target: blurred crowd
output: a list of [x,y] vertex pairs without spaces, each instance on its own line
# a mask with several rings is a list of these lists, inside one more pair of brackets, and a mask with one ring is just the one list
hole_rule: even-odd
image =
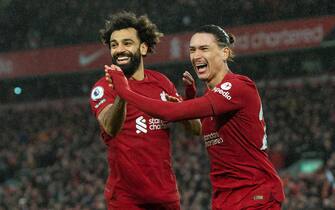
[[[30,209],[53,210],[74,210],[105,209],[103,194],[104,185],[107,175],[106,149],[99,137],[99,131],[97,122],[90,112],[87,98],[78,98],[26,103],[2,105],[0,109],[0,210],[26,210]],[[285,186],[286,198],[283,210],[296,210],[335,209],[335,106],[335,83],[334,76],[325,75],[320,77],[261,81],[258,84],[263,103],[269,143],[269,154],[275,166],[280,173]],[[195,137],[187,135],[178,124],[172,124],[171,128],[173,145],[173,161],[182,200],[182,209],[187,210],[209,210],[211,189],[208,176],[209,168],[207,154],[201,137]],[[323,166],[314,173],[292,173],[286,168],[301,158],[319,158],[323,160]]]
[[65,0],[54,1],[50,0],[33,0],[28,2],[24,2],[20,0],[5,0],[0,2],[0,30],[7,33],[0,33],[0,51],[7,51],[45,47],[51,47],[78,43],[95,42],[99,40],[98,33],[99,29],[103,27],[104,20],[109,14],[122,10],[132,11],[138,14],[147,14],[160,29],[166,34],[193,30],[203,24],[217,24],[223,26],[233,26],[271,21],[310,17],[334,14],[335,8],[335,2],[331,0],[297,0],[293,1],[285,0],[228,0],[224,1],[216,0],[211,1],[195,0],[186,0],[160,1],[159,4],[154,0],[115,0],[111,1],[97,0],[93,1]]
[[87,103],[62,102],[48,102],[41,104],[33,104],[9,108],[1,114],[0,169],[0,209],[14,210],[37,209],[104,209],[103,191],[104,187],[104,181],[107,172],[104,147],[99,142],[99,137],[96,124],[87,111]]
[[[77,87],[62,94],[68,99],[38,101],[16,104],[0,105],[0,210],[78,210],[105,209],[103,194],[104,185],[107,175],[106,149],[99,137],[99,131],[97,123],[90,112],[87,98],[69,99]],[[313,210],[318,209],[335,210],[335,81],[333,76],[326,75],[310,78],[286,79],[286,75],[300,75],[303,68],[303,74],[316,75],[328,66],[334,66],[333,53],[318,56],[295,53],[294,59],[284,55],[271,58],[257,57],[245,58],[243,66],[250,71],[249,76],[269,79],[258,82],[266,120],[269,145],[269,156],[282,177],[285,186],[286,198],[283,210]],[[99,41],[98,32],[108,14],[122,10],[132,11],[138,14],[147,14],[163,33],[167,34],[193,30],[200,25],[211,23],[223,26],[232,26],[273,21],[335,14],[335,1],[327,0],[236,0],[218,1],[186,0],[164,1],[144,0],[83,1],[75,0],[35,0],[24,2],[20,0],[0,0],[0,28],[4,33],[0,33],[0,52],[58,46]],[[209,167],[207,155],[202,138],[187,135],[178,124],[172,124],[171,128],[173,144],[173,160],[184,210],[205,210],[210,209],[211,188],[209,182]],[[293,173],[287,169],[297,161],[306,158],[320,158],[324,165],[313,173]],[[88,95],[89,82],[85,80],[85,87],[82,92]],[[30,94],[45,94],[46,85],[39,91]],[[38,86],[39,77],[30,84]],[[58,90],[50,88],[49,95]],[[6,95],[1,100],[8,100]],[[275,80],[269,78],[282,78]]]

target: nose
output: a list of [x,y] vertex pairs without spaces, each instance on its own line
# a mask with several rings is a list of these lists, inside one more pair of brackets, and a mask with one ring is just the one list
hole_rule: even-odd
[[126,51],[125,50],[125,46],[122,44],[120,44],[118,45],[112,49],[111,49],[114,53],[118,53]]
[[195,59],[201,58],[202,55],[200,50],[195,50],[191,55],[192,58]]

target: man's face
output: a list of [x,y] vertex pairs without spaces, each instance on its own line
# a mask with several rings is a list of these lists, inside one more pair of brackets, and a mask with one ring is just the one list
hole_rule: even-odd
[[194,69],[200,79],[208,82],[212,80],[220,70],[222,66],[224,60],[226,56],[223,48],[219,47],[215,38],[213,34],[207,33],[197,33],[192,36],[190,43],[190,58]]
[[126,77],[129,78],[137,71],[142,61],[142,56],[140,52],[140,41],[137,35],[137,31],[133,28],[128,28],[115,31],[111,34],[110,45],[111,49],[112,63],[118,65],[123,71]]

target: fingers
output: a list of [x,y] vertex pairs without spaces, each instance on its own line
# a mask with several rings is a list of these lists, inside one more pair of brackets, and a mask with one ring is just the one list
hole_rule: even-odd
[[168,95],[169,94],[164,95],[166,96],[167,101],[172,102],[180,102],[181,100],[176,97]]
[[183,76],[189,78],[193,80],[193,78],[191,74],[187,71],[186,70],[183,74]]
[[113,88],[113,83],[111,77],[109,73],[109,71],[112,71],[116,69],[112,66],[114,65],[108,66],[109,65],[104,65],[105,69],[105,78],[108,83],[109,83],[108,86],[112,88]]
[[187,71],[186,70],[183,74],[183,78],[182,79],[185,85],[191,85],[195,83],[195,82],[192,75]]
[[185,88],[185,98],[186,100],[194,98],[196,95],[197,89],[196,91],[195,80],[194,81],[193,76],[187,71],[186,70],[183,74],[183,81]]
[[112,88],[114,88],[113,84],[112,75],[114,70],[114,74],[115,72],[116,71],[121,72],[123,75],[123,72],[121,68],[118,66],[113,64],[109,66],[108,65],[104,65],[105,71],[105,78],[108,83],[109,83],[108,86]]
[[106,81],[110,84],[107,85],[112,88],[113,88],[113,83],[111,78],[109,74],[107,73],[106,72],[105,77]]
[[121,71],[122,72],[121,68],[118,66],[113,64],[109,66],[108,65],[104,65],[105,69],[105,71],[108,70],[112,70]]

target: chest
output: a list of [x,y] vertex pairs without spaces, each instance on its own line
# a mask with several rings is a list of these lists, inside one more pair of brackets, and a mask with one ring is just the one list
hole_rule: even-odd
[[[156,83],[138,83],[130,83],[131,90],[143,96],[153,99],[164,101],[166,101],[166,94],[171,95],[173,95],[172,91],[169,90],[169,88],[164,86],[164,85]],[[134,119],[140,116],[148,116],[147,114],[138,109],[134,106],[131,104],[127,104],[127,119],[133,120]]]
[[202,120],[202,131],[204,135],[211,134],[209,133],[217,132],[228,124],[232,121],[235,113],[230,112],[232,113],[227,113],[217,116],[208,117],[203,119]]
[[134,82],[136,83],[131,83],[129,84],[132,90],[133,91],[141,95],[151,98],[156,99],[163,100],[163,96],[162,95],[166,93],[167,94],[171,94],[168,87],[166,87],[163,85],[156,82],[154,83],[148,83],[150,82],[144,83],[138,83]]
[[[140,110],[136,107],[131,104],[126,104],[126,118],[123,127],[123,132],[129,135],[135,135],[137,138],[142,136],[146,138],[149,136],[157,137],[157,135],[166,135],[168,130],[168,124],[167,122],[150,115]],[[133,91],[143,96],[154,99],[159,100],[166,101],[166,94],[172,95],[174,93],[168,89],[168,88],[158,84],[154,83],[130,83],[130,86]]]

